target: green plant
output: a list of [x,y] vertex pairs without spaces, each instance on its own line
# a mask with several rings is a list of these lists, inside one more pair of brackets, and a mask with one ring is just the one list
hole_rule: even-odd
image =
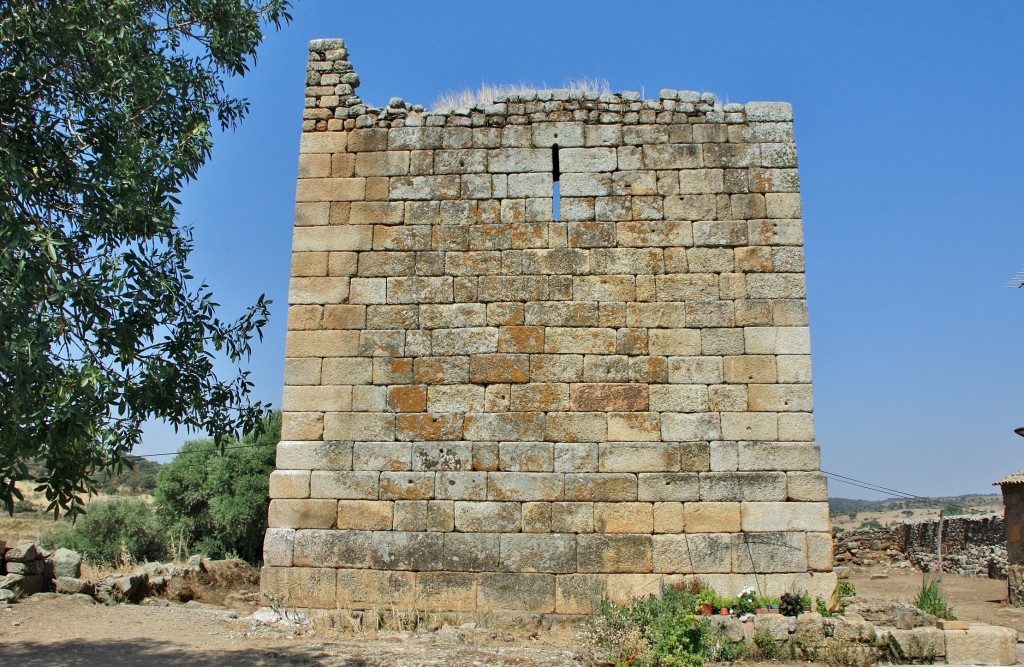
[[922,585],[914,601],[916,607],[940,619],[955,620],[953,609],[945,595],[941,590],[939,577],[925,574],[922,580]]
[[786,592],[782,595],[780,599],[779,609],[781,614],[788,616],[795,617],[801,613],[803,606],[800,595]]
[[760,629],[755,631],[753,638],[753,643],[756,650],[756,657],[765,660],[776,660],[781,659],[784,655],[783,649],[773,636],[771,632],[765,629]]
[[838,588],[840,597],[852,597],[857,595],[856,588],[854,584],[849,579],[842,579],[838,581]]
[[218,558],[236,555],[251,563],[257,563],[262,557],[262,543],[267,524],[269,477],[275,466],[276,447],[281,431],[281,415],[277,411],[264,421],[262,434],[246,434],[240,441],[229,442],[223,451],[211,439],[188,441],[173,461],[162,467],[158,475],[155,499],[157,515],[166,532],[176,540],[179,549]]
[[820,597],[815,597],[815,608],[817,612],[823,617],[832,617],[832,612],[828,608],[828,604],[824,599]]
[[634,601],[625,607],[604,600],[597,606],[589,621],[586,636],[603,658],[619,665],[630,665],[636,667],[675,666],[682,667],[700,667],[708,661],[736,660],[746,652],[742,643],[734,643],[714,630],[709,621],[694,614],[693,610],[698,601],[698,595],[685,591],[665,589],[661,598],[652,596]]
[[[267,26],[280,27],[289,20],[289,0],[118,0],[5,0],[0,11],[0,151],[0,304],[0,500],[9,511],[23,495],[17,484],[29,480],[44,492],[51,513],[79,513],[98,473],[121,470],[150,418],[206,432],[220,439],[256,426],[267,408],[251,400],[252,382],[241,366],[251,355],[251,340],[260,335],[270,311],[263,296],[235,320],[220,319],[210,288],[194,279],[187,262],[193,247],[192,233],[177,222],[178,195],[211,155],[214,124],[225,130],[237,127],[248,111],[247,101],[230,95],[227,80],[248,71]],[[30,475],[27,464],[41,461],[43,473]]]
[[89,504],[87,513],[81,513],[74,522],[66,519],[56,523],[42,534],[41,543],[48,548],[65,547],[79,552],[94,562],[105,564],[120,564],[127,558],[136,561],[158,560],[168,555],[163,532],[157,522],[150,506],[141,499],[129,498],[113,498],[94,501]]

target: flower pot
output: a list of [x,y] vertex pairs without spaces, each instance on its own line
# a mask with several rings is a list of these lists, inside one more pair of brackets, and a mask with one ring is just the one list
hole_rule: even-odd
[[720,615],[729,615],[730,613],[728,608],[722,608],[719,612]]
[[698,610],[701,615],[711,615],[713,612],[713,605],[710,603],[704,603],[700,605]]
[[764,614],[768,614],[772,612],[767,608],[757,608],[756,610],[756,614],[760,615]]

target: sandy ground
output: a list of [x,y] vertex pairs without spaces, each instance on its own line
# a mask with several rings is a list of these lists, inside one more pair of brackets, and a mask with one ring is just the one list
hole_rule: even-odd
[[373,635],[346,635],[325,639],[306,630],[255,626],[245,621],[226,619],[223,611],[184,606],[131,605],[109,606],[90,604],[70,598],[58,597],[47,599],[29,598],[8,607],[0,607],[0,663],[29,667],[60,665],[145,665],[149,667],[244,665],[306,665],[348,667],[435,665],[477,666],[482,665],[533,667],[577,666],[587,664],[571,634],[552,634],[530,639],[481,632],[460,634],[453,631],[416,635],[397,633]]
[[[491,665],[525,667],[581,666],[590,664],[578,639],[570,633],[546,633],[533,637],[517,637],[497,633],[445,631],[415,635],[404,633],[319,636],[308,630],[276,626],[256,625],[245,620],[225,618],[231,613],[202,605],[172,605],[156,604],[109,606],[90,604],[70,597],[31,597],[11,606],[0,606],[0,663],[29,667],[59,665],[144,665],[151,667],[234,665],[306,665],[348,667],[435,665],[472,666]],[[1024,632],[1024,609],[1005,607],[1005,582],[946,575],[943,585],[959,619],[1009,626]],[[913,598],[921,584],[921,574],[875,568],[850,573],[859,595],[905,601]]]

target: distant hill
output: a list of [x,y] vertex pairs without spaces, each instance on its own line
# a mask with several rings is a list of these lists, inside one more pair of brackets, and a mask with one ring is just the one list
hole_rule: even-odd
[[[156,487],[156,477],[163,464],[146,459],[140,456],[128,456],[132,467],[125,466],[120,475],[99,475],[93,481],[100,490],[110,494],[117,493],[126,495],[151,493]],[[39,463],[28,464],[28,470],[31,475],[41,475],[44,471],[43,466]]]
[[893,498],[881,500],[869,500],[838,498],[829,498],[830,513],[832,517],[868,512],[887,512],[903,510],[936,509],[944,509],[950,514],[958,513],[957,510],[970,512],[973,508],[1001,504],[1001,494],[969,494],[958,496],[915,499]]

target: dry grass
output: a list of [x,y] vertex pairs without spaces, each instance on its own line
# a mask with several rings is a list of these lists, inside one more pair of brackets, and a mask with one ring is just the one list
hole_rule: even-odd
[[[446,113],[458,109],[466,109],[491,105],[497,100],[506,99],[527,92],[552,89],[545,84],[538,86],[524,83],[512,84],[490,84],[484,83],[477,90],[467,89],[445,93],[436,99],[430,109],[436,113]],[[561,88],[572,91],[587,91],[599,94],[610,94],[610,88],[607,80],[584,77],[567,81]]]

